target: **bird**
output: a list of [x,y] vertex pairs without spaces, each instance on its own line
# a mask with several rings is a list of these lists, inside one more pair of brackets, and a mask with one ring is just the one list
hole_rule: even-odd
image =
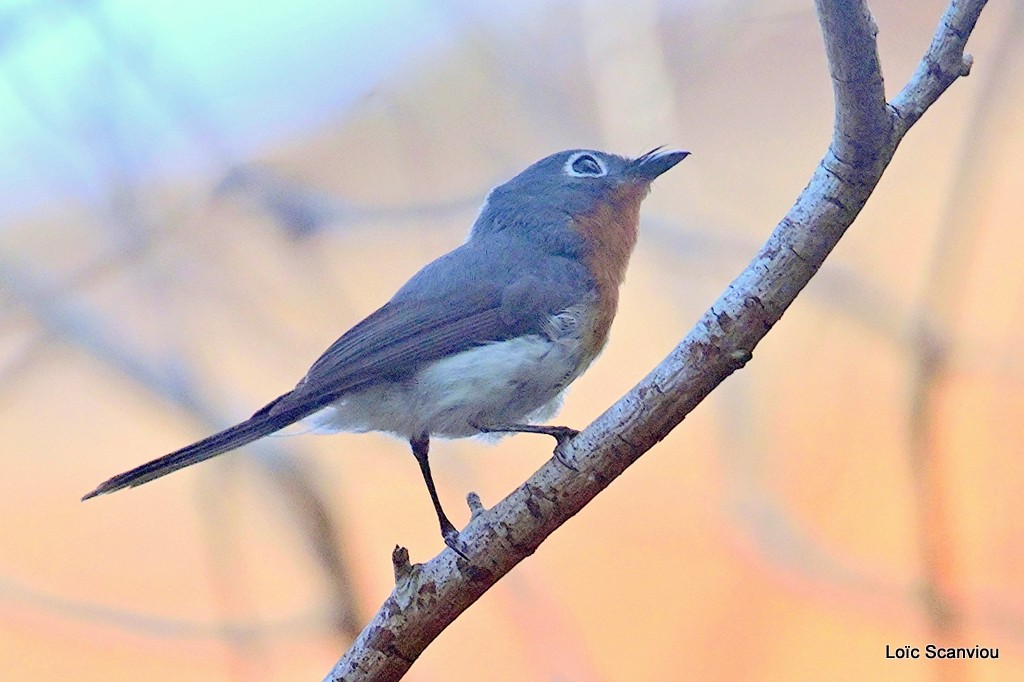
[[136,486],[248,444],[300,421],[348,432],[387,432],[408,441],[430,496],[444,543],[465,558],[458,531],[441,506],[429,464],[430,438],[457,439],[485,434],[542,433],[556,438],[556,453],[579,432],[568,427],[537,424],[554,417],[566,388],[587,369],[606,345],[629,260],[638,238],[640,206],[653,181],[688,156],[690,152],[657,148],[634,158],[588,149],[564,150],[541,159],[488,193],[464,243],[420,269],[389,301],[330,344],[293,389],[277,397],[242,422],[109,479],[84,496],[82,500]]

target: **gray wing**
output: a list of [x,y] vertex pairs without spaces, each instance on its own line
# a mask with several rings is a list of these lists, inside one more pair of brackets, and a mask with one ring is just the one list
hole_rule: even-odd
[[323,407],[348,392],[382,381],[398,381],[413,375],[426,364],[473,347],[541,331],[549,318],[575,303],[591,286],[585,271],[576,260],[557,258],[540,259],[548,264],[514,268],[502,256],[494,257],[498,249],[468,244],[434,262],[415,276],[393,299],[343,335],[325,351],[294,390],[260,410],[274,415],[303,406]]

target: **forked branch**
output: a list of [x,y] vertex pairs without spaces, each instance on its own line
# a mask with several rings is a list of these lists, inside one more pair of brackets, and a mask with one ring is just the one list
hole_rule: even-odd
[[401,678],[425,648],[445,627],[649,449],[676,427],[714,388],[751,358],[752,351],[803,289],[864,206],[906,132],[956,79],[968,74],[972,60],[963,51],[986,0],[952,0],[916,73],[893,100],[886,104],[875,37],[878,30],[864,0],[816,0],[835,93],[835,127],[833,141],[803,192],[755,257],[663,362],[573,440],[563,454],[575,463],[575,471],[552,459],[491,510],[477,509],[460,538],[467,550],[468,563],[448,549],[425,564],[409,565],[407,552],[395,551],[396,588],[326,680],[393,680]]

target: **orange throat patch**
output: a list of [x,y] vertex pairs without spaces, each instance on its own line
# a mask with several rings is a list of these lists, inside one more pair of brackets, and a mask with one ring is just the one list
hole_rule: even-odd
[[589,353],[596,355],[602,350],[607,340],[611,324],[617,311],[619,287],[624,280],[629,260],[637,240],[640,204],[648,193],[650,187],[644,183],[626,182],[616,189],[608,199],[599,203],[596,211],[576,218],[573,222],[573,229],[584,238],[587,245],[587,254],[584,261],[595,280],[598,296],[597,309],[594,319],[592,332],[585,341]]

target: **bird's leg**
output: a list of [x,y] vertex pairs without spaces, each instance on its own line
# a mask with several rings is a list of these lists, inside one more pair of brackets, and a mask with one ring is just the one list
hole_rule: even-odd
[[410,445],[413,453],[418,463],[437,515],[442,536],[446,545],[468,561],[468,557],[460,547],[459,538],[459,532],[447,517],[444,512],[437,494],[428,459],[429,451],[429,434],[424,434],[417,438],[410,439]]
[[473,427],[484,433],[506,432],[513,433],[533,433],[547,435],[554,437],[559,445],[566,443],[580,433],[572,428],[562,426],[519,424],[512,424],[496,426],[485,426],[472,424]]
[[512,424],[497,426],[484,426],[473,423],[469,424],[483,433],[533,433],[554,436],[556,443],[553,454],[558,461],[571,470],[578,471],[577,467],[569,461],[564,452],[565,445],[579,434],[578,430],[563,426],[520,424]]

